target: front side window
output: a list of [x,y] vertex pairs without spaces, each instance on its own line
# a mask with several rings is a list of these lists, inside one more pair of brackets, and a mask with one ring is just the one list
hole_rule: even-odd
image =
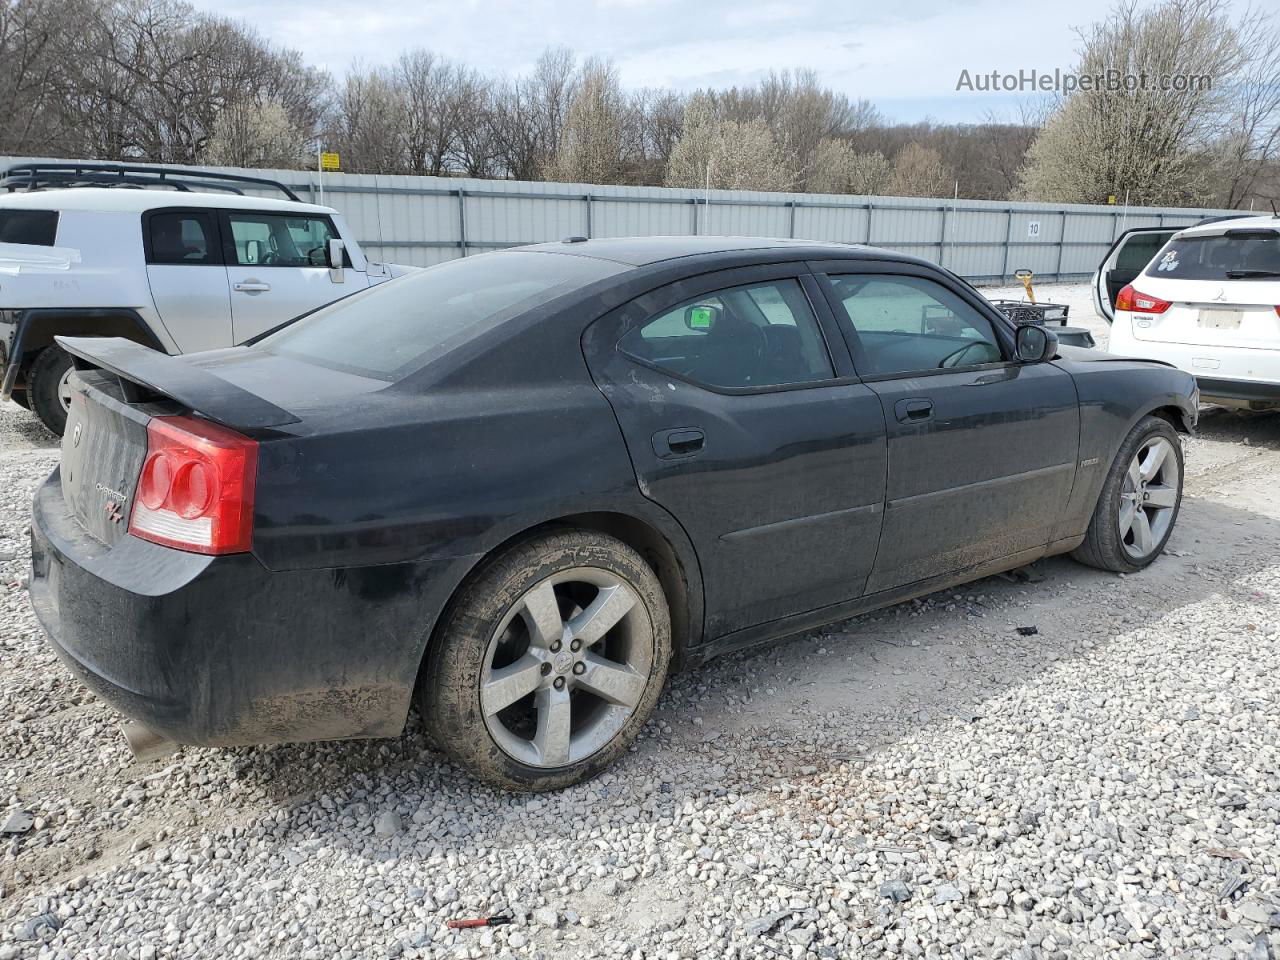
[[236,264],[245,266],[326,267],[329,240],[336,237],[327,219],[319,217],[259,214],[232,213],[228,215]]
[[860,345],[857,367],[863,376],[883,376],[999,362],[1004,359],[991,322],[955,293],[928,279],[905,275],[864,274],[829,277],[835,290]]
[[1251,230],[1242,228],[1219,235],[1191,236],[1171,239],[1150,263],[1145,272],[1148,277],[1197,280],[1274,280],[1280,277],[1280,230]]
[[719,290],[686,301],[657,315],[624,336],[618,345],[625,353],[681,377],[713,387],[732,388],[767,387],[816,381],[833,377],[831,361],[809,302],[797,279],[786,279]]
[[198,265],[222,263],[217,251],[211,219],[208,214],[196,212],[167,212],[152,214],[148,221],[149,237],[149,251],[148,262],[153,264]]
[[0,209],[0,243],[7,243],[46,246],[54,246],[59,214],[55,211],[46,211],[19,209],[9,210]]

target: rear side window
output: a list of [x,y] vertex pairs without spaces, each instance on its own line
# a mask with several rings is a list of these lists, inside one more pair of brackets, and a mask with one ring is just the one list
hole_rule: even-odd
[[1150,277],[1197,280],[1260,279],[1280,279],[1280,232],[1265,229],[1257,230],[1239,229],[1216,235],[1189,236],[1170,240],[1146,269],[1146,275]]
[[1140,233],[1128,238],[1118,252],[1114,269],[1129,276],[1137,276],[1167,241],[1172,233]]
[[690,299],[654,317],[622,338],[618,346],[627,354],[673,374],[709,386],[727,388],[765,387],[816,381],[833,377],[829,355],[804,291],[794,278],[724,289]]
[[187,211],[153,213],[148,219],[148,262],[153,264],[186,265],[220,264],[221,260],[211,217],[208,213]]
[[394,380],[519,314],[589,284],[629,269],[616,263],[585,257],[527,252],[501,252],[457,259],[387,282],[324,307],[258,342],[262,348],[368,376]]
[[230,213],[228,217],[234,249],[235,263],[242,266],[327,267],[328,240],[337,238],[327,219],[319,217]]
[[54,246],[59,214],[55,211],[41,211],[25,210],[0,210],[0,243],[7,243],[43,246]]

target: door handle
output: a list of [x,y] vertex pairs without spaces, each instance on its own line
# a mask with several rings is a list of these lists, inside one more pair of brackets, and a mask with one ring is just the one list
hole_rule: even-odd
[[909,423],[925,422],[932,419],[933,411],[933,402],[926,398],[911,398],[897,401],[895,405],[895,414],[898,422]]
[[658,457],[664,459],[674,459],[695,455],[703,449],[705,442],[705,434],[699,428],[677,428],[656,432],[652,438],[652,446]]
[[267,292],[271,289],[270,284],[252,279],[240,282],[236,282],[232,288],[238,292],[253,293]]

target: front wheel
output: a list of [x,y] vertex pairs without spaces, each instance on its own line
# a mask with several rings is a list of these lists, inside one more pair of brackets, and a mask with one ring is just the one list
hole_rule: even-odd
[[419,706],[435,742],[454,760],[479,779],[499,788],[532,791],[559,789],[598,775],[628,749],[653,711],[665,680],[671,647],[668,607],[656,575],[636,551],[612,537],[589,531],[562,531],[527,540],[492,561],[462,592],[445,617],[418,686]]
[[1135,426],[1123,443],[1108,473],[1084,542],[1071,554],[1079,561],[1098,568],[1123,573],[1135,572],[1146,567],[1162,552],[1172,532],[1181,505],[1183,478],[1183,451],[1178,435],[1168,421],[1148,415]]

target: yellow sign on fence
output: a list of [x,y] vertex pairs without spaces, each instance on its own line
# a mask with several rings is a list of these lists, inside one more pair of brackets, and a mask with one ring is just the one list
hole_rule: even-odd
[[340,155],[336,152],[320,152],[320,165],[322,170],[329,171],[336,171],[340,170]]

